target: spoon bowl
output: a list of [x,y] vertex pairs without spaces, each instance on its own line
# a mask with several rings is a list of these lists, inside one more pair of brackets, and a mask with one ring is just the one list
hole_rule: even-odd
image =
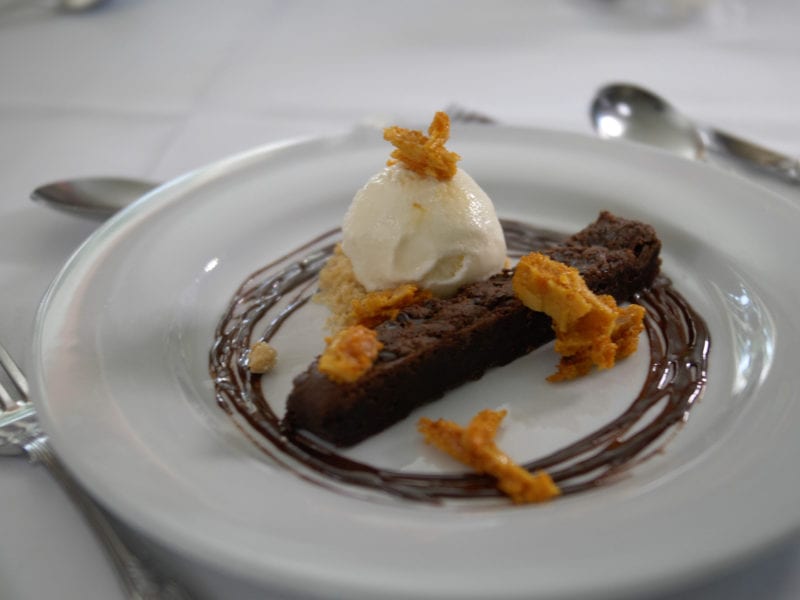
[[126,178],[108,177],[86,178],[58,181],[38,187],[31,194],[32,199],[62,211],[100,220],[104,220],[155,188],[158,184],[148,181]]
[[599,89],[590,106],[590,117],[594,128],[601,137],[609,139],[622,138],[662,148],[687,158],[698,159],[704,157],[704,143],[695,124],[681,114],[662,98],[642,88],[629,84],[611,84]]

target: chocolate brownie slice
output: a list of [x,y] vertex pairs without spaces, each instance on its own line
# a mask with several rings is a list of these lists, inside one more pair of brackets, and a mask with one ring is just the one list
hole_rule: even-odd
[[[511,285],[512,271],[504,271],[487,280],[463,286],[455,296],[447,299],[430,299],[403,309],[397,317],[378,326],[376,331],[383,348],[371,369],[354,383],[335,383],[318,370],[316,360],[296,378],[288,400],[284,424],[287,429],[304,429],[338,446],[353,445],[403,419],[415,408],[442,396],[445,392],[470,380],[479,379],[489,368],[506,364],[553,339],[551,320],[547,315],[528,309],[514,296]],[[660,242],[651,226],[603,212],[596,221],[561,244],[542,253],[578,269],[590,289],[598,294],[610,294],[618,301],[628,300],[636,292],[651,284],[659,271]]]

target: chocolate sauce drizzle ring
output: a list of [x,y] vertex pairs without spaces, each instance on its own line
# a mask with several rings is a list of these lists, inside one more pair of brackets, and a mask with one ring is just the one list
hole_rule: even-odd
[[[286,321],[316,293],[317,276],[340,238],[340,229],[325,233],[249,276],[234,294],[217,327],[209,365],[218,404],[235,420],[243,419],[256,436],[241,428],[267,456],[306,480],[338,491],[371,490],[410,500],[438,502],[444,499],[503,498],[492,477],[473,473],[443,474],[411,473],[379,468],[348,458],[327,443],[306,432],[286,432],[281,426],[281,420],[268,404],[261,385],[261,376],[250,374],[247,365],[248,350],[255,340],[269,341]],[[645,327],[650,349],[650,362],[644,385],[625,411],[598,429],[559,450],[522,465],[530,471],[547,470],[566,496],[610,483],[660,450],[686,419],[706,387],[710,336],[705,322],[663,275],[653,285],[633,298],[646,309]],[[564,236],[513,221],[502,221],[510,256],[517,256],[557,244]],[[260,336],[255,336],[255,329],[261,322],[267,322]]]

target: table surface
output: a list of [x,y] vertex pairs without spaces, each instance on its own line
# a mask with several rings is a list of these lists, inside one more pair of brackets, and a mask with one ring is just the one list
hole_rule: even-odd
[[[29,191],[42,182],[69,177],[110,174],[165,180],[247,148],[292,137],[344,131],[363,120],[425,120],[435,110],[455,104],[491,115],[503,123],[591,133],[587,115],[588,100],[597,88],[610,81],[634,81],[658,91],[699,121],[709,122],[795,156],[800,155],[800,4],[791,0],[584,0],[525,2],[324,2],[273,0],[109,0],[93,11],[69,14],[54,9],[49,0],[0,0],[0,340],[24,364],[38,301],[65,260],[99,224],[29,203]],[[0,599],[112,599],[123,597],[103,555],[78,513],[45,472],[20,460],[0,461]],[[800,542],[790,540],[724,572],[650,598],[719,599],[769,598],[788,600],[800,597]],[[264,598],[284,597],[206,572],[128,532],[132,542],[183,578],[198,597]]]

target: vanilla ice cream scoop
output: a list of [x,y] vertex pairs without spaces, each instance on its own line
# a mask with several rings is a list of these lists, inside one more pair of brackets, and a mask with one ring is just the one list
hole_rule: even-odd
[[351,262],[356,278],[369,291],[393,288],[405,283],[413,283],[439,296],[448,296],[464,284],[484,279],[500,271],[506,264],[506,247],[503,232],[490,199],[468,174],[459,168],[451,179],[443,180],[417,173],[395,163],[374,176],[356,194],[344,218],[342,250]]

